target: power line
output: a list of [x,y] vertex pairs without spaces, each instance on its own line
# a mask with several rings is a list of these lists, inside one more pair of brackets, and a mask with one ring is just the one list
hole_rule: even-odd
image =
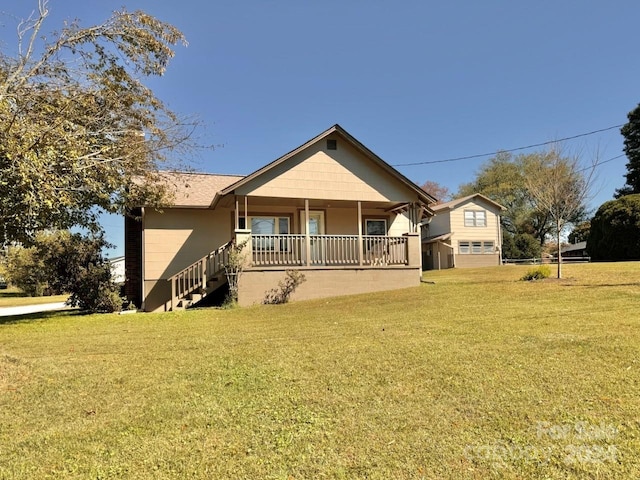
[[594,165],[578,170],[580,172],[588,170],[597,168],[604,164],[605,164],[618,159],[625,156],[625,154],[621,154],[606,160],[600,162],[596,162]]
[[554,140],[529,145],[510,149],[503,149],[493,152],[445,159],[439,160],[417,162],[398,164],[391,165],[395,167],[408,166],[423,165],[458,161],[489,156],[504,152],[512,152],[524,150],[537,147],[544,146],[559,142],[570,140],[587,136],[622,127],[625,124],[621,124],[572,136]]

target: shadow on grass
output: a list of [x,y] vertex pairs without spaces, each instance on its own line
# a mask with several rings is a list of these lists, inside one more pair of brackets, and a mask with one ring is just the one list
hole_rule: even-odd
[[12,291],[0,290],[0,298],[19,298],[28,297],[23,292],[17,291]]
[[0,326],[5,325],[10,325],[23,323],[42,322],[54,318],[83,315],[87,314],[78,310],[59,310],[57,311],[49,311],[25,314],[0,317]]

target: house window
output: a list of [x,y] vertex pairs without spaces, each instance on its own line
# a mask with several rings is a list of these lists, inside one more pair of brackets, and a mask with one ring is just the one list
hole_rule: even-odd
[[381,235],[383,236],[387,234],[387,219],[365,219],[365,235]]
[[464,210],[464,221],[465,227],[486,227],[486,212],[483,210]]
[[495,245],[493,241],[458,241],[458,250],[459,254],[491,254],[495,253]]
[[[289,234],[289,217],[254,216],[248,218],[251,226],[251,233],[254,235],[284,235]],[[257,238],[253,237],[252,244],[254,250],[277,250],[282,251],[287,250],[288,243],[285,239],[281,239],[276,243],[274,238]]]
[[335,139],[327,139],[327,150],[337,150],[337,140]]

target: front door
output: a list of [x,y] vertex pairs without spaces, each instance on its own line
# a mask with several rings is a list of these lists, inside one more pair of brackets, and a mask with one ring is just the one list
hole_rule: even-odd
[[[309,211],[309,235],[312,236],[311,241],[311,264],[320,264],[324,263],[323,256],[323,249],[322,240],[317,238],[313,238],[313,236],[324,235],[325,231],[325,227],[324,212],[320,211]],[[301,233],[306,234],[305,210],[302,210],[300,216]]]

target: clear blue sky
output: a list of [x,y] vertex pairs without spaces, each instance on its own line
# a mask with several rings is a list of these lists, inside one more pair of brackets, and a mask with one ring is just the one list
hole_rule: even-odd
[[[183,114],[197,114],[205,126],[200,137],[219,147],[188,160],[197,169],[208,172],[247,174],[296,147],[337,122],[391,165],[438,160],[519,147],[626,123],[626,114],[640,102],[640,63],[635,59],[640,2],[636,0],[597,1],[547,0],[532,2],[462,0],[457,2],[354,0],[303,1],[299,0],[187,0],[160,2],[156,0],[49,0],[51,15],[47,30],[58,28],[63,19],[79,18],[84,26],[106,19],[113,9],[143,10],[182,29],[190,44],[179,48],[166,76],[149,84],[171,108]],[[455,192],[460,184],[471,180],[485,158],[429,165],[397,167],[418,184],[431,179]],[[567,148],[579,150],[587,160],[599,148],[602,161],[621,154],[622,140],[618,128],[566,143]],[[611,198],[615,189],[624,184],[625,157],[601,165],[592,208]],[[117,218],[104,219],[110,241],[119,246],[111,255],[122,254],[123,222]],[[3,1],[0,10],[24,18],[36,5],[36,0]],[[15,24],[4,15],[0,36],[10,46]]]

